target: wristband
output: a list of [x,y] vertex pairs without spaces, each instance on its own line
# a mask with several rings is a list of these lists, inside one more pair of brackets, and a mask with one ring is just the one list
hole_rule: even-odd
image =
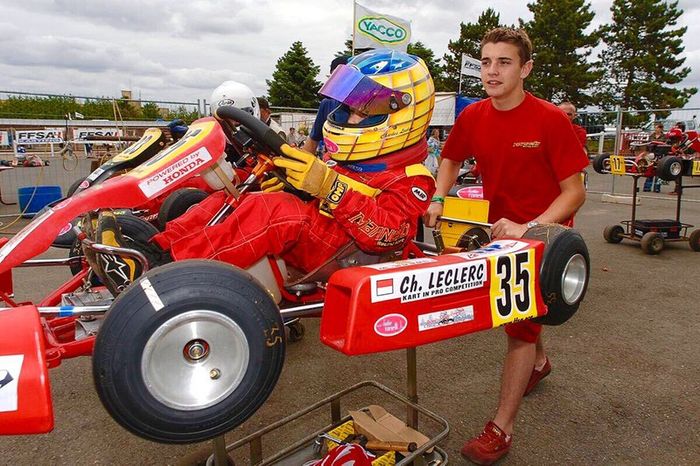
[[444,204],[444,200],[445,200],[443,196],[438,196],[436,195],[432,197],[431,202],[432,203],[439,203]]

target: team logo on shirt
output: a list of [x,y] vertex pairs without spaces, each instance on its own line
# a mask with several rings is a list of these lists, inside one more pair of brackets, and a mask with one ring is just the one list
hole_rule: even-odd
[[541,142],[539,141],[525,141],[521,142],[514,142],[512,147],[531,148],[536,148],[540,146]]
[[427,199],[427,194],[425,191],[418,187],[412,187],[412,192],[415,197],[420,201],[426,201]]

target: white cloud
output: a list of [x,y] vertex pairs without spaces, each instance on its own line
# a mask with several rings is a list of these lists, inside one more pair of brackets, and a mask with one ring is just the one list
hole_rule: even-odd
[[[195,0],[177,3],[170,0],[23,0],[3,7],[0,31],[0,89],[80,95],[116,96],[122,87],[131,87],[135,94],[151,99],[192,101],[209,97],[210,91],[225,79],[244,81],[258,94],[267,93],[266,79],[270,79],[278,58],[286,52],[294,41],[302,41],[312,59],[321,69],[319,80],[324,79],[335,52],[342,50],[351,33],[352,5],[351,0],[313,0],[296,2],[280,0]],[[412,19],[413,40],[422,42],[440,57],[447,51],[448,41],[458,38],[460,22],[475,21],[483,10],[490,7],[500,13],[502,22],[509,24],[532,17],[525,2],[514,0],[476,0],[472,1],[436,0],[421,2],[414,0],[359,0],[362,4],[374,10]],[[686,10],[679,23],[688,26],[685,41],[686,66],[691,66],[693,71],[682,85],[700,85],[700,4],[695,0],[680,0],[679,7]],[[610,0],[592,0],[596,25],[610,20]],[[696,95],[690,103],[700,107],[700,96]]]

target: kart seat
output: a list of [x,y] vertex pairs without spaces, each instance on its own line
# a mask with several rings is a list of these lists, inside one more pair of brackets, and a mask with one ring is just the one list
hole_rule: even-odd
[[319,282],[326,283],[334,271],[349,267],[367,265],[397,260],[401,258],[402,249],[392,251],[380,254],[370,254],[360,250],[353,240],[339,249],[332,257],[315,269],[305,274],[293,270],[289,270],[292,278],[285,284],[285,288],[292,293],[302,293],[312,292],[316,289]]

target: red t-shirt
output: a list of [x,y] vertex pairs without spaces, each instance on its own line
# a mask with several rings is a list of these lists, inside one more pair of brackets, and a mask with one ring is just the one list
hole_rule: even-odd
[[576,124],[572,124],[575,133],[581,144],[585,149],[586,145],[587,139],[587,134],[585,129],[582,127]]
[[494,108],[490,98],[472,104],[461,113],[444,146],[441,157],[460,162],[471,156],[475,157],[483,179],[484,198],[490,201],[490,223],[505,217],[517,223],[525,223],[535,218],[545,211],[561,192],[559,182],[584,169],[590,163],[575,134],[571,123],[563,112],[552,104],[526,93],[524,101],[517,107],[508,111],[499,111]]

